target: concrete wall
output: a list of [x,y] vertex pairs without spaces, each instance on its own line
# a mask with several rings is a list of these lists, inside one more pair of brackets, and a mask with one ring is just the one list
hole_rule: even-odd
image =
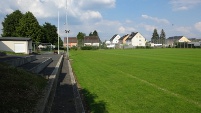
[[23,53],[28,54],[32,52],[31,49],[32,51],[32,41],[0,41],[0,50],[5,51],[15,52],[15,44],[24,44],[25,46],[25,52]]

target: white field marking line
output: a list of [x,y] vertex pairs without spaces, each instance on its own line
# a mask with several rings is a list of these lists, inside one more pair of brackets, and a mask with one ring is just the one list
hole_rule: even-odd
[[[198,102],[191,99],[189,99],[181,95],[168,90],[157,85],[149,82],[145,80],[142,79],[130,74],[126,73],[126,74],[131,77],[134,78],[139,81],[151,86],[166,93],[174,96],[183,100],[194,104],[198,106],[199,107],[201,107],[201,104]],[[121,71],[118,72],[120,72],[124,74],[125,74],[125,72]]]
[[[142,79],[130,74],[124,72],[119,70],[116,70],[123,74],[126,74],[131,77],[136,79],[137,80],[153,87],[166,93],[172,95],[185,101],[193,104],[196,105],[201,108],[201,103],[198,102],[191,99],[189,99],[181,95],[168,90],[157,85],[149,82],[145,80]],[[118,55],[129,56],[131,55],[116,54],[114,55]],[[113,53],[103,53],[106,54],[115,54]],[[91,60],[95,60],[93,61],[98,62],[96,60],[91,58]],[[107,64],[106,66],[108,66]]]

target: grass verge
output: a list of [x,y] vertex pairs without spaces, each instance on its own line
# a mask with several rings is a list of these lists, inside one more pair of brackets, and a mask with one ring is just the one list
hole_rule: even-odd
[[12,113],[30,113],[34,112],[34,109],[40,96],[42,91],[46,85],[47,81],[43,78],[34,74],[28,72],[18,68],[12,67],[9,66],[9,65],[2,63],[0,63],[0,111],[3,113]]

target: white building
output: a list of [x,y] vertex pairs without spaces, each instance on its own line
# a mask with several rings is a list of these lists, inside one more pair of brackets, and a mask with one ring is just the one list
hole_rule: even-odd
[[32,53],[32,40],[31,38],[17,37],[0,37],[0,50],[3,51],[9,51],[17,53],[22,53],[27,54]]
[[126,44],[129,45],[131,45],[135,47],[138,46],[145,46],[146,44],[146,39],[138,32],[132,32],[126,40]]
[[115,45],[119,43],[119,39],[121,38],[120,35],[116,34],[109,40],[111,41],[106,41],[106,44],[108,48],[115,48]]

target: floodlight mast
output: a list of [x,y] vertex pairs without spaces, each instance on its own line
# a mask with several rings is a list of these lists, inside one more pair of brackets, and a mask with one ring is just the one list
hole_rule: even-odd
[[66,44],[67,50],[66,57],[69,58],[69,53],[68,40],[68,34],[70,30],[68,30],[68,26],[67,15],[67,0],[66,1],[66,26],[67,30],[66,28],[65,32],[67,35],[66,40],[67,40]]
[[59,10],[58,13],[58,54],[60,54],[59,51]]

